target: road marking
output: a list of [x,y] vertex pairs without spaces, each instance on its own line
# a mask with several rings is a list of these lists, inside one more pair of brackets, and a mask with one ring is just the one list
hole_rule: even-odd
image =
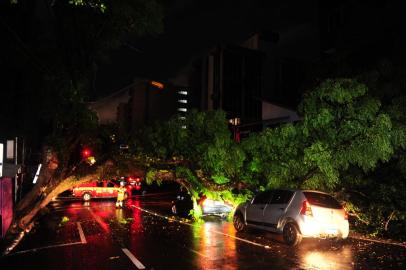
[[93,209],[87,209],[90,213],[94,219],[107,234],[109,232],[109,228],[108,224],[101,219],[99,215],[98,217],[92,210]]
[[87,242],[82,228],[80,222],[77,222],[77,227],[79,232],[80,240],[81,240],[80,242],[76,242],[61,244],[47,246],[20,251],[10,254],[11,255],[15,255],[33,252],[35,252],[46,249],[55,248],[60,247],[77,245],[82,244],[87,244]]
[[208,258],[210,258],[208,256],[202,253],[192,249],[188,248],[189,252],[190,250],[191,252],[203,257]]
[[53,245],[42,247],[32,249],[28,250],[19,251],[11,254],[10,256],[13,255],[22,254],[32,252],[38,252],[36,251],[47,249],[61,247],[67,246],[71,246],[75,245],[84,244],[81,242],[72,242],[74,243],[69,243],[63,244]]
[[84,233],[82,229],[81,224],[80,222],[77,222],[77,225],[81,241],[82,244],[86,244],[87,243]]
[[261,244],[242,238],[231,235],[218,231],[211,229],[208,230],[214,233],[220,234],[228,237],[233,238],[237,240],[257,246],[262,247],[268,249],[270,248],[268,247],[270,246]]
[[[256,246],[262,247],[266,249],[267,249],[271,248],[267,245],[265,245],[251,241],[246,239],[231,235],[218,231],[211,229],[208,230],[208,231],[226,236],[243,242]],[[133,207],[139,210],[158,217],[165,219],[183,224],[188,226],[193,227],[194,225],[187,222],[168,217],[151,211],[147,210],[137,206],[132,205],[132,207]]]
[[124,248],[122,250],[133,263],[138,269],[145,269],[145,266],[131,253],[128,249]]

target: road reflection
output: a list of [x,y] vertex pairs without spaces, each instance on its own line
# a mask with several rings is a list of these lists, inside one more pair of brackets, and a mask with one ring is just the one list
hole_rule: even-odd
[[[194,224],[193,229],[193,247],[196,252],[195,260],[199,269],[237,269],[241,266],[239,261],[251,257],[253,265],[259,263],[264,267],[275,267],[286,269],[304,269],[339,270],[354,269],[353,252],[350,245],[334,242],[327,240],[318,240],[306,239],[302,244],[297,247],[290,247],[271,238],[262,234],[261,235],[247,233],[244,238],[249,238],[246,240],[255,242],[268,248],[261,249],[246,242],[241,242],[236,236],[236,232],[232,224],[225,222],[206,221]],[[250,250],[253,252],[251,256],[245,253]]]
[[[89,250],[86,256],[96,260],[101,253],[114,258],[119,255],[113,251],[116,246],[127,248],[145,263],[151,265],[156,269],[310,269],[328,269],[333,270],[344,269],[404,269],[405,248],[400,249],[396,247],[351,239],[340,241],[313,239],[304,239],[298,247],[291,247],[283,243],[282,235],[252,229],[237,233],[231,222],[227,222],[218,218],[211,217],[202,222],[190,223],[180,219],[175,220],[165,217],[169,211],[168,203],[150,199],[146,202],[141,198],[133,198],[121,209],[116,209],[114,203],[110,201],[97,201],[84,204],[76,202],[59,206],[57,222],[66,216],[73,225],[66,224],[62,229],[67,230],[59,235],[74,239],[68,242],[78,241],[78,235],[77,222],[81,222],[88,243],[97,247],[100,251],[96,255],[90,252],[96,249]],[[110,239],[114,240],[115,246],[109,244]],[[27,247],[33,249],[38,244]],[[73,257],[68,254],[66,258]]]
[[322,244],[318,241],[319,246],[315,246],[311,247],[305,244],[299,247],[297,254],[302,268],[307,269],[327,269],[331,270],[354,269],[353,260],[353,255],[350,246],[339,244],[335,244],[338,246],[329,246],[327,250],[323,250],[325,244]]
[[235,236],[235,231],[233,227],[230,223],[224,223],[212,221],[207,221],[194,224],[193,229],[193,235],[194,239],[193,243],[193,247],[196,252],[196,264],[201,269],[237,269],[235,264],[236,260],[236,239],[231,236]]
[[138,232],[141,230],[142,226],[142,222],[141,211],[138,210],[138,209],[141,205],[139,200],[128,200],[128,205],[132,205],[138,208],[134,209],[133,210],[133,217],[132,215],[133,221],[131,225],[131,231],[134,232]]

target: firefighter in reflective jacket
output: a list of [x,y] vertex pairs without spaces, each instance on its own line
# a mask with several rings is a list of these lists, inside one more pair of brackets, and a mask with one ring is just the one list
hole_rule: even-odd
[[124,185],[123,181],[121,184],[120,182],[120,186],[118,190],[117,197],[116,207],[121,207],[119,208],[123,207],[123,202],[125,198],[125,192],[126,190],[123,185]]

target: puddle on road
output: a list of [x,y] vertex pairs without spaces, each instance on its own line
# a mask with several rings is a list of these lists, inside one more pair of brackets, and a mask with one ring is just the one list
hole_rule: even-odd
[[[196,251],[196,265],[201,269],[215,269],[219,267],[223,269],[237,269],[235,262],[237,257],[236,250],[236,239],[229,236],[235,236],[235,232],[234,227],[230,226],[231,222],[226,224],[212,221],[207,221],[194,224],[193,229],[193,251]],[[218,233],[220,232],[225,234]]]
[[[218,219],[208,220],[185,225],[178,220],[173,220],[151,213],[145,214],[140,209],[142,203],[138,200],[130,200],[132,208],[115,209],[113,202],[92,204],[89,209],[94,224],[96,219],[104,234],[112,234],[114,239],[121,245],[131,247],[139,254],[147,253],[145,239],[160,239],[161,243],[170,244],[172,240],[179,241],[174,244],[178,247],[187,249],[197,269],[237,269],[244,265],[256,265],[258,269],[273,267],[284,269],[328,269],[333,270],[340,269],[381,269],[385,267],[399,268],[405,255],[405,251],[372,243],[353,240],[338,242],[327,240],[316,240],[306,239],[297,247],[289,247],[282,243],[279,235],[254,231],[249,231],[237,234],[232,223]],[[77,220],[78,205],[73,204],[71,209],[66,209],[71,220]],[[150,248],[157,248],[150,244]]]
[[304,247],[300,247],[297,254],[297,258],[300,265],[303,269],[340,270],[353,269],[354,267],[353,256],[351,248],[348,246],[343,246],[336,250],[330,250],[324,251],[317,249],[308,249],[308,250]]

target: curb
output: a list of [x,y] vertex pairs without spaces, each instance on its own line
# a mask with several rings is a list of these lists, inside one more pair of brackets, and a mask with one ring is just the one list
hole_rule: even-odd
[[351,239],[366,241],[378,243],[382,244],[393,245],[406,248],[406,243],[404,242],[397,242],[393,240],[386,239],[382,239],[376,238],[377,239],[367,237],[359,234],[360,233],[351,233],[349,237]]

